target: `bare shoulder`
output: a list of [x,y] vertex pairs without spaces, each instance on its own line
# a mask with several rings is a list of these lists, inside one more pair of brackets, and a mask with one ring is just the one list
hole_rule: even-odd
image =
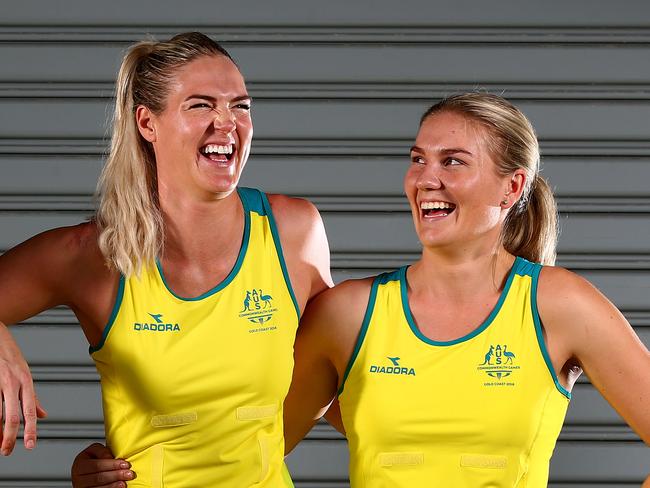
[[623,315],[606,296],[587,280],[575,273],[560,267],[544,267],[540,275],[538,289],[537,300],[540,317],[547,333],[560,342],[567,353],[580,360],[586,349],[594,346],[596,341],[613,339],[622,336],[635,336]]
[[358,279],[352,279],[344,281],[318,295],[310,304],[305,314],[314,313],[323,314],[331,318],[335,317],[344,320],[356,311],[362,309],[365,311],[369,296],[373,277]]
[[0,294],[6,299],[0,311],[1,319],[7,323],[15,323],[46,309],[61,304],[68,304],[72,301],[75,287],[83,287],[85,280],[102,262],[94,233],[93,224],[87,223],[75,226],[52,229],[37,235],[11,249],[0,257]]
[[314,226],[321,222],[320,214],[314,204],[305,199],[278,194],[268,194],[269,204],[270,202],[278,226],[287,227],[286,231],[291,231],[296,233],[307,232]]
[[73,226],[52,229],[41,233],[16,246],[2,256],[7,266],[20,265],[41,266],[46,263],[46,269],[63,265],[73,265],[81,260],[80,265],[86,265],[88,259],[96,258],[99,251],[97,243],[97,231],[94,223],[87,222]]
[[562,267],[545,266],[540,273],[537,298],[540,314],[555,319],[569,319],[582,312],[588,312],[594,308],[609,302],[605,296],[593,285],[581,276]]
[[321,348],[326,351],[332,362],[341,375],[344,371],[355,346],[367,307],[373,278],[364,278],[345,281],[330,289],[326,290],[310,302],[301,321],[300,329],[306,328],[306,332],[315,338]]
[[312,203],[304,199],[290,197],[282,195],[267,195],[272,208],[289,273],[296,296],[302,309],[308,300],[332,285],[330,266],[329,247],[323,223],[318,211]]

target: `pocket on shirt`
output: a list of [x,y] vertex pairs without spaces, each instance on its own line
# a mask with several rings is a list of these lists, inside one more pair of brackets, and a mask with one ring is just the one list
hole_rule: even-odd
[[369,476],[365,476],[367,488],[393,488],[396,486],[407,486],[411,487],[426,486],[428,481],[425,477],[424,466],[425,460],[425,456],[423,452],[415,451],[398,451],[394,452],[381,452],[376,455],[373,461],[373,465],[369,471]]
[[462,479],[470,486],[515,486],[516,476],[513,478],[512,467],[507,456],[501,455],[470,453],[460,454],[459,464],[462,474]]

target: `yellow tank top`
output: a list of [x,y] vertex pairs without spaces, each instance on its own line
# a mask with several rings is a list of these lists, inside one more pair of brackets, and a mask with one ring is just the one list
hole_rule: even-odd
[[138,478],[128,483],[129,487],[163,488],[252,487],[278,487],[293,486],[284,465],[283,414],[282,406],[291,380],[293,364],[293,345],[298,324],[299,310],[289,279],[277,231],[267,197],[257,190],[241,188],[237,191],[244,207],[245,226],[242,244],[235,266],[224,280],[209,291],[195,298],[181,298],[167,287],[160,264],[152,265],[138,277],[121,278],[114,309],[99,344],[90,351],[100,374],[107,443],[114,454],[131,462]]
[[497,488],[542,488],[547,486],[549,460],[564,419],[570,396],[558,381],[545,346],[535,299],[540,266],[517,257],[497,304],[486,321],[471,333],[454,341],[442,342],[430,340],[419,331],[410,312],[407,295],[406,268],[380,275],[374,281],[358,341],[345,374],[339,395],[340,407],[350,449],[350,475],[352,488],[484,487]]

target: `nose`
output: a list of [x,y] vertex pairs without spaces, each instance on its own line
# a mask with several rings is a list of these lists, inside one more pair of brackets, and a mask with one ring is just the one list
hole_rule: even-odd
[[418,190],[423,191],[440,189],[444,187],[439,170],[438,165],[430,163],[427,163],[418,176],[416,183]]
[[221,132],[228,134],[234,131],[236,127],[235,117],[232,111],[227,109],[217,110],[214,117],[213,124],[216,129]]

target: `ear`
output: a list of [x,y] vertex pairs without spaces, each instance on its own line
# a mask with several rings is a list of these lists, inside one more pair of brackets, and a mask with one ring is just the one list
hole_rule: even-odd
[[526,185],[527,177],[525,171],[522,169],[516,169],[507,180],[507,185],[504,194],[504,199],[501,203],[501,207],[505,209],[511,208],[513,206],[519,201]]
[[153,114],[149,108],[143,105],[139,105],[136,109],[135,116],[138,129],[142,137],[149,142],[152,143],[156,141],[155,118],[155,114]]

